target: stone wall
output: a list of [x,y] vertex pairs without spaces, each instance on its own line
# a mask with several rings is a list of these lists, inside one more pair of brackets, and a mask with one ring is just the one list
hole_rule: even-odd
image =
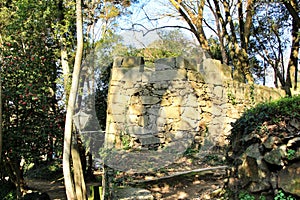
[[208,152],[215,147],[223,147],[226,143],[226,136],[230,133],[231,127],[231,123],[240,117],[244,110],[260,102],[277,99],[285,95],[284,91],[278,89],[255,85],[250,85],[238,82],[232,79],[230,66],[223,65],[218,61],[210,59],[205,59],[199,64],[194,64],[182,58],[171,58],[159,59],[151,66],[145,65],[142,57],[128,57],[124,58],[116,58],[113,65],[108,97],[107,126],[105,140],[106,148],[150,150],[156,150],[168,148],[176,149],[177,152],[184,152],[189,146],[193,144],[198,146],[202,152]]

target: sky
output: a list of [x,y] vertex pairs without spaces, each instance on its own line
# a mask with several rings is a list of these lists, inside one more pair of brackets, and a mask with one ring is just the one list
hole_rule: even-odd
[[[134,46],[138,48],[142,48],[147,46],[152,42],[159,39],[157,31],[150,31],[154,29],[152,28],[174,25],[179,25],[188,27],[187,23],[184,21],[174,17],[163,17],[168,13],[172,13],[172,6],[170,5],[168,0],[152,0],[148,1],[142,1],[138,4],[131,7],[130,9],[133,14],[129,16],[123,17],[119,20],[119,25],[121,28],[120,35],[122,35],[124,39],[124,44]],[[194,37],[191,32],[187,31],[188,30],[183,30],[184,34],[186,35],[188,39],[194,40]],[[132,24],[135,24],[134,28],[138,31],[131,31],[128,29],[132,29]],[[159,20],[148,20],[151,19],[159,19]]]

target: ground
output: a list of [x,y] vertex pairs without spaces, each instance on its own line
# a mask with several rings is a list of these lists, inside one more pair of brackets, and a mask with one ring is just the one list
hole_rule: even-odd
[[[220,196],[224,196],[224,192],[223,188],[225,183],[226,173],[226,168],[214,169],[224,163],[215,162],[216,157],[210,157],[208,161],[204,162],[197,159],[186,156],[172,165],[157,173],[137,175],[130,175],[123,173],[119,173],[114,179],[114,187],[123,186],[127,186],[148,189],[156,199],[166,200],[185,199],[195,200],[216,199],[220,199]],[[64,187],[62,178],[51,181],[40,179],[31,178],[26,180],[29,187],[42,192],[47,192],[52,200],[62,200],[66,199]],[[98,184],[94,182],[87,182],[87,186]],[[203,171],[194,169],[204,169]]]

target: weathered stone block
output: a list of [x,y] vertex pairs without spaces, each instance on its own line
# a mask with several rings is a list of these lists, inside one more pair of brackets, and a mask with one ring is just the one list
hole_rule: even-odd
[[112,104],[108,105],[107,112],[108,114],[119,115],[124,115],[124,114],[126,110],[125,111],[125,106],[122,104],[114,103],[116,104],[110,105]]
[[154,72],[145,72],[141,74],[141,81],[144,83],[148,83],[153,73]]
[[269,152],[267,152],[264,156],[264,160],[269,163],[274,165],[283,166],[284,164],[282,158],[284,158],[286,154],[286,145],[283,145],[278,148],[274,149]]
[[149,122],[149,116],[145,115],[147,116],[142,116],[138,118],[138,125],[143,127],[147,125]]
[[291,165],[289,166],[284,169],[281,170],[278,175],[278,187],[283,189],[284,191],[300,197],[300,162],[298,162]]
[[176,63],[176,58],[161,58],[163,59],[159,59],[155,61],[155,70],[157,71],[161,71],[166,70],[173,69],[177,68]]
[[124,114],[114,114],[113,116],[112,114],[110,118],[111,122],[120,123],[125,123],[126,121],[125,117],[124,119]]
[[143,105],[151,105],[159,103],[161,100],[160,98],[153,96],[142,96],[141,99]]
[[270,189],[270,184],[268,180],[266,179],[262,179],[258,182],[254,182],[256,181],[251,182],[247,188],[248,188],[247,190],[252,193],[262,192],[267,190]]
[[186,71],[181,69],[177,70],[173,70],[173,69],[171,70],[166,70],[157,72],[153,72],[153,73],[149,81],[150,83],[154,83],[163,81],[180,80],[186,80]]
[[180,122],[179,123],[180,125],[179,130],[185,130],[189,131],[196,130],[198,127],[198,121],[195,119],[188,118],[182,117]]
[[130,105],[128,108],[128,114],[135,115],[142,115],[142,114],[144,111],[144,106],[142,105],[138,105],[134,104],[136,105]]
[[199,73],[195,73],[194,71],[190,71],[190,70],[187,72],[187,76],[189,81],[200,82],[205,82],[205,78]]
[[143,67],[144,63],[144,58],[142,57],[125,57],[121,60],[120,58],[117,58],[116,63],[114,63],[114,66],[124,67],[128,68],[133,67],[138,67],[136,66],[140,67],[140,71],[143,71],[144,65]]
[[164,108],[165,114],[165,116],[168,118],[179,119],[180,115],[180,108],[178,107],[166,107]]
[[152,136],[147,137],[139,138],[139,140],[141,143],[141,145],[145,145],[158,144],[160,143],[160,138]]
[[130,99],[130,97],[124,94],[120,93],[116,94],[118,93],[114,94],[109,97],[111,102],[114,104],[124,105],[128,105],[127,104]]
[[111,80],[114,81],[122,80],[123,79],[125,74],[129,71],[128,69],[118,68],[113,68],[111,71]]
[[143,75],[144,74],[140,72],[138,68],[134,68],[129,71],[128,69],[127,71],[123,78],[120,80],[124,79],[122,80],[126,81],[124,80],[129,81],[138,82],[142,82]]
[[193,66],[191,66],[187,60],[182,57],[178,57],[176,58],[175,59],[175,60],[177,68],[184,68],[182,69],[187,68],[191,68],[195,69],[196,72],[196,67],[193,68]]
[[216,97],[223,98],[227,97],[225,96],[224,95],[224,87],[220,86],[216,86],[213,91]]

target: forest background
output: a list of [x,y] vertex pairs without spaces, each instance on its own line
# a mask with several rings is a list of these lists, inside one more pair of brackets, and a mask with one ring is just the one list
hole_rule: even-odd
[[[42,0],[0,0],[0,61],[1,65],[0,156],[1,167],[0,178],[1,183],[11,182],[15,185],[17,198],[21,198],[25,186],[24,177],[25,167],[31,163],[37,165],[41,162],[63,157],[66,192],[69,199],[82,199],[85,195],[85,186],[78,188],[87,172],[87,167],[83,164],[72,124],[79,77],[82,61],[92,54],[96,60],[95,71],[98,78],[96,84],[96,108],[100,126],[104,131],[105,125],[106,107],[105,103],[111,64],[115,56],[144,56],[147,62],[151,62],[158,58],[176,56],[192,57],[204,50],[211,58],[219,60],[223,63],[232,66],[232,75],[238,77],[240,81],[251,84],[255,82],[261,84],[274,83],[274,86],[283,88],[289,96],[296,94],[298,81],[300,10],[298,0],[274,0],[270,1],[258,0],[232,0],[226,1],[205,0],[191,1],[187,0],[141,1],[120,0],[107,1],[56,0],[52,1]],[[138,37],[134,45],[128,45],[125,39]],[[268,72],[273,72],[273,81],[267,81]],[[80,166],[74,169],[74,176],[70,173],[72,166]]]

